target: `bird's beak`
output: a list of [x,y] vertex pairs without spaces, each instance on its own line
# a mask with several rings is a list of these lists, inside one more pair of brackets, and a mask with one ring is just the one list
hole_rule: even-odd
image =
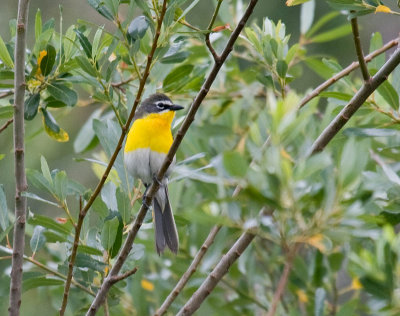
[[175,105],[170,106],[170,110],[174,111],[178,111],[179,110],[184,109],[184,107],[179,105],[173,104]]

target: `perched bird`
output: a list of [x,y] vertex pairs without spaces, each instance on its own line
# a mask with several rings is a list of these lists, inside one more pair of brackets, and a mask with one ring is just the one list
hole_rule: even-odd
[[[135,178],[141,179],[147,190],[160,169],[164,159],[172,144],[173,140],[171,129],[172,122],[175,115],[175,111],[183,109],[181,105],[175,105],[165,94],[157,93],[150,96],[142,102],[135,114],[132,126],[128,134],[124,150],[124,162],[129,173]],[[153,199],[153,218],[155,230],[155,240],[157,252],[160,255],[164,250],[166,246],[174,253],[177,253],[179,245],[177,230],[169,200],[167,184],[168,184],[168,178],[171,168],[169,168],[164,178],[160,183],[160,187]]]

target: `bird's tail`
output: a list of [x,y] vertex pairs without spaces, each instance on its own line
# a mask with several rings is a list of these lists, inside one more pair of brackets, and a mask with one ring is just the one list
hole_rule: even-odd
[[160,255],[164,250],[166,245],[174,254],[177,254],[179,246],[178,234],[172,211],[169,200],[167,185],[162,184],[155,196],[153,200],[154,219],[155,233],[155,238],[157,253]]

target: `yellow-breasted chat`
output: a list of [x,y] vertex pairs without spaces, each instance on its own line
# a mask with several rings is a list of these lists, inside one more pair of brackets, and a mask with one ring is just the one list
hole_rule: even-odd
[[[150,96],[141,103],[134,116],[133,123],[128,135],[124,150],[124,162],[128,171],[133,177],[141,180],[147,189],[152,182],[161,167],[162,163],[172,144],[173,140],[171,129],[172,122],[175,115],[175,111],[183,109],[184,107],[174,104],[165,94],[157,93]],[[167,246],[173,253],[177,253],[179,246],[178,234],[169,200],[167,184],[171,167],[170,167],[161,182],[160,187],[153,199],[153,219],[155,231],[155,240],[157,253],[161,254]]]

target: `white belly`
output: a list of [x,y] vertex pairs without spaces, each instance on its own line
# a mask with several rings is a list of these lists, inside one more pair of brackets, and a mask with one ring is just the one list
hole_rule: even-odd
[[[154,177],[158,172],[161,167],[166,155],[167,154],[155,152],[151,152],[149,148],[142,148],[136,150],[124,153],[124,162],[127,169],[130,174],[135,178],[141,179],[145,184],[150,184],[153,180]],[[168,177],[171,169],[171,165],[167,172],[166,177]],[[172,166],[175,162],[175,156],[173,160]]]

